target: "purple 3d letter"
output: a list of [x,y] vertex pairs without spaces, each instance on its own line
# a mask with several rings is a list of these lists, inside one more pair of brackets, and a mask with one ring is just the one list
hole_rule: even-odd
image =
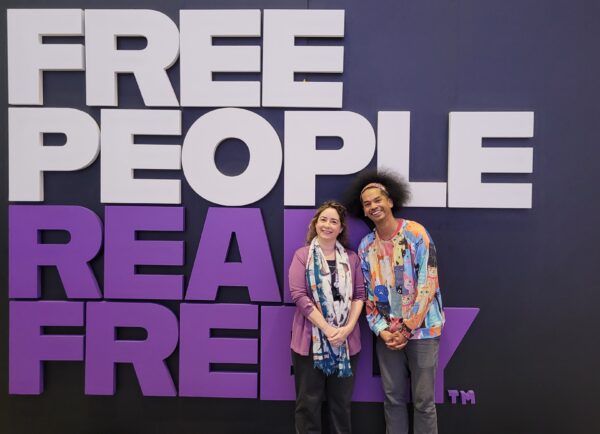
[[435,395],[436,403],[444,403],[444,371],[448,363],[472,324],[479,312],[479,308],[445,308],[444,311],[446,318],[446,322],[440,342],[439,351],[438,366],[436,374]]
[[[57,268],[68,298],[91,299],[101,298],[101,294],[95,277],[88,263],[98,252],[102,243],[102,225],[97,215],[84,207],[73,206],[27,205],[10,205],[9,210],[9,298],[40,298],[41,290],[39,267],[53,265]],[[44,230],[62,230],[70,233],[70,241],[65,244],[45,244],[40,242],[40,232]]]
[[[216,300],[218,286],[247,286],[251,301],[258,302],[277,302],[281,300],[267,237],[260,209],[256,208],[209,208],[204,225],[186,295],[186,300]],[[233,232],[236,236],[242,262],[226,262],[227,254]]]
[[[87,308],[86,368],[85,373],[85,393],[92,395],[113,395],[115,391],[115,363],[132,363],[144,396],[176,396],[176,390],[165,361],[175,350],[178,340],[178,325],[176,316],[166,307],[152,303],[100,302],[88,302]],[[129,327],[144,328],[148,334],[146,340],[115,340],[116,330],[120,327]]]
[[295,400],[294,385],[294,378],[291,372],[292,365],[290,344],[291,336],[291,328],[295,307],[289,306],[262,306],[261,311],[261,357],[260,400]]
[[178,300],[183,298],[183,275],[144,275],[135,273],[135,265],[164,265],[181,266],[184,262],[184,254],[183,241],[164,241],[136,240],[136,231],[184,231],[184,215],[182,207],[131,206],[111,206],[105,208],[105,275],[104,290],[105,298],[124,299],[161,299]]
[[46,326],[84,326],[84,303],[80,302],[54,301],[11,301],[10,305],[9,334],[9,394],[40,394],[43,390],[43,361],[78,361],[84,359],[84,337],[77,335],[42,335],[42,328]]
[[181,336],[180,341],[180,396],[235,398],[257,398],[257,374],[252,372],[211,372],[211,363],[235,363],[256,364],[258,360],[258,344],[255,339],[243,338],[211,338],[211,329],[256,329],[258,325],[258,307],[253,305],[231,304],[181,304],[180,315]]

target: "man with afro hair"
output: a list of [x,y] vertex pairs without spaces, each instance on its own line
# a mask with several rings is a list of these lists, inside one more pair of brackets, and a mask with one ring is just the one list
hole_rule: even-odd
[[372,172],[360,173],[349,189],[346,202],[350,212],[357,216],[365,218],[374,225],[374,230],[362,239],[358,250],[368,295],[366,306],[367,318],[370,327],[377,337],[376,347],[385,397],[384,406],[387,434],[407,434],[409,426],[407,406],[409,381],[414,409],[414,434],[437,434],[437,419],[434,395],[435,374],[437,366],[439,341],[444,321],[437,271],[436,252],[434,244],[425,228],[417,222],[395,217],[393,211],[399,211],[409,198],[408,184],[394,173],[386,171]]

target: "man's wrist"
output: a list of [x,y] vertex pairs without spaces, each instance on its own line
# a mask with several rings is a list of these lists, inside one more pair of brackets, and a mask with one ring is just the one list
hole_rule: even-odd
[[382,329],[379,333],[379,336],[383,341],[387,343],[390,339],[391,337],[391,333],[387,328],[383,330]]
[[412,329],[411,329],[404,323],[402,323],[402,324],[399,331],[407,340],[411,338],[412,334]]

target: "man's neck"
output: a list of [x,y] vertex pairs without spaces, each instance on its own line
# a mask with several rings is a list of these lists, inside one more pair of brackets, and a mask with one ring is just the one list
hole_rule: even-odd
[[376,231],[379,237],[384,240],[388,240],[392,238],[397,229],[398,225],[398,221],[392,215],[390,217],[376,225]]

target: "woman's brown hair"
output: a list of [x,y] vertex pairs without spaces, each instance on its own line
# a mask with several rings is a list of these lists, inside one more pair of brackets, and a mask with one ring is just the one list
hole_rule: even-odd
[[344,247],[348,247],[348,243],[347,213],[346,208],[340,203],[336,201],[330,200],[323,203],[316,211],[309,224],[306,239],[306,243],[308,246],[316,235],[316,224],[321,213],[327,209],[330,208],[334,209],[338,213],[342,230],[337,239]]

